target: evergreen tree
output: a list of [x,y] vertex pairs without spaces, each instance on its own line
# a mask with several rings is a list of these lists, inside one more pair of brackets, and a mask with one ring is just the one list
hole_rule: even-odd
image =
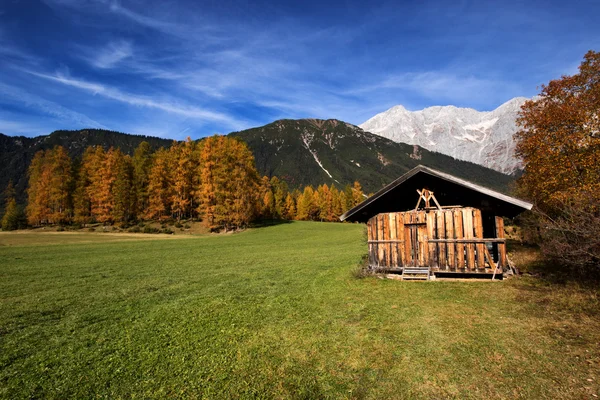
[[21,208],[17,204],[15,198],[16,192],[10,179],[7,187],[4,192],[4,199],[5,207],[4,214],[0,222],[0,225],[3,231],[10,231],[26,227],[26,222],[24,214]]
[[274,213],[273,211],[274,218],[281,219],[285,219],[285,205],[286,199],[288,195],[288,186],[286,182],[278,179],[276,176],[273,176],[270,182],[273,193],[274,199]]
[[363,202],[365,199],[360,183],[357,181],[355,181],[353,186],[352,189],[352,207],[354,207]]
[[348,184],[348,185],[345,186],[343,199],[344,201],[343,206],[344,204],[344,212],[345,212],[354,207],[354,197],[353,193],[352,186]]

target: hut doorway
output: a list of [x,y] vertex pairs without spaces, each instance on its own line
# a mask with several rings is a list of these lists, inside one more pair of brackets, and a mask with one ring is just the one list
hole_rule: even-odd
[[412,267],[422,267],[426,266],[427,262],[425,255],[427,246],[427,238],[426,221],[419,221],[419,214],[415,213],[411,213],[407,215],[408,217],[408,221],[404,223],[404,236],[406,240],[405,253],[407,256],[406,265]]

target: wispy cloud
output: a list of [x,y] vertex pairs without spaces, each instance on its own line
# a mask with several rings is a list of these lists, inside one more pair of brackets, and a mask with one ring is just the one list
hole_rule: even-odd
[[236,128],[245,125],[242,122],[222,113],[207,110],[171,101],[159,102],[147,96],[136,95],[119,90],[105,85],[67,77],[59,74],[55,75],[50,75],[31,71],[27,71],[32,75],[73,87],[84,90],[88,92],[131,105],[136,106],[158,109],[166,112],[180,115],[185,117],[198,119],[204,121],[218,122],[235,129]]
[[117,65],[123,60],[133,56],[133,51],[131,41],[121,40],[110,42],[108,45],[99,51],[90,59],[90,63],[96,67],[104,69],[111,68]]
[[0,93],[4,102],[10,102],[24,105],[37,111],[58,119],[67,123],[82,127],[87,127],[106,128],[106,126],[94,120],[83,114],[70,109],[54,102],[45,99],[34,94],[29,93],[22,88],[5,84],[0,81]]

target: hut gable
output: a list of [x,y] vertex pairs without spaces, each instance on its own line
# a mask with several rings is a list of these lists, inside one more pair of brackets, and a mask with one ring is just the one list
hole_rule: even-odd
[[482,212],[500,216],[513,217],[524,211],[532,209],[532,204],[473,183],[446,173],[435,170],[425,166],[419,165],[386,186],[370,197],[341,216],[339,220],[346,221],[367,222],[370,218],[380,213],[385,213],[403,211],[414,209],[418,199],[417,190],[426,189],[435,193],[436,198],[442,206],[460,205],[466,207],[473,207],[481,210]]

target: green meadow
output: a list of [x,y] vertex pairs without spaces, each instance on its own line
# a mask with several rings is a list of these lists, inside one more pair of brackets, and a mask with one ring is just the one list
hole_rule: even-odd
[[531,276],[497,282],[467,281],[404,282],[373,277],[359,278],[355,272],[367,249],[363,225],[307,222],[296,222],[249,230],[235,234],[171,237],[93,233],[0,233],[0,398],[249,398],[485,399],[496,398],[593,398],[600,395],[600,292],[574,284],[553,284]]

